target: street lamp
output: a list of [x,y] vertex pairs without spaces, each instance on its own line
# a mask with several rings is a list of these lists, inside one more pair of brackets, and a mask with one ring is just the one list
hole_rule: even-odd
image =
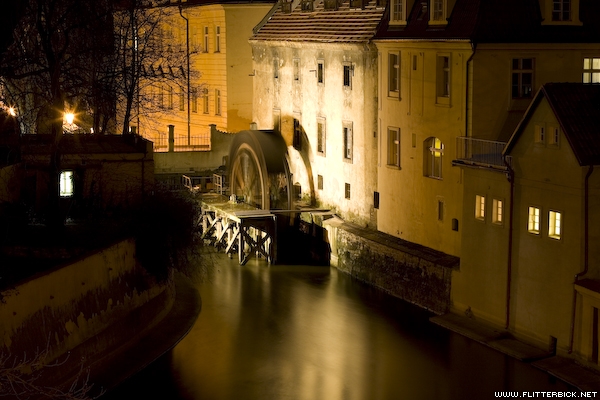
[[70,125],[73,124],[75,116],[74,113],[70,112],[66,112],[64,115],[64,116],[66,123]]

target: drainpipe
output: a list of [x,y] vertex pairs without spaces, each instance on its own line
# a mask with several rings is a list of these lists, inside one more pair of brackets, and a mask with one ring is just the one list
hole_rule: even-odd
[[[574,278],[574,285],[575,285],[580,278],[588,272],[589,262],[589,179],[595,166],[590,165],[584,181],[584,266],[583,270],[576,274]],[[576,313],[576,308],[577,292],[574,286],[573,290],[573,302],[571,321],[569,345],[568,353],[571,354],[573,350]]]
[[510,201],[508,228],[509,235],[508,239],[507,260],[507,274],[506,297],[505,329],[508,329],[510,324],[510,306],[511,294],[512,272],[512,261],[513,239],[514,202],[515,178],[514,171],[504,156],[503,160],[508,169],[508,178],[510,182]]
[[191,102],[190,98],[191,94],[190,87],[190,55],[189,32],[189,19],[184,16],[182,12],[182,5],[180,0],[179,9],[180,15],[186,22],[186,46],[187,78],[186,76],[187,84],[187,126],[188,146],[192,145],[191,144],[191,119],[190,108]]
[[469,65],[470,65],[475,54],[476,50],[476,43],[471,43],[472,49],[472,53],[466,62],[466,82],[465,105],[465,137],[468,137],[469,127],[469,103],[471,100],[469,95],[470,87],[469,83],[470,71]]

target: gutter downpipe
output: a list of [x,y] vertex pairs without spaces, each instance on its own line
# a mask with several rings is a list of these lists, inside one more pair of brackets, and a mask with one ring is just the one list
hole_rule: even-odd
[[505,156],[503,160],[508,169],[508,177],[510,184],[510,199],[509,220],[508,233],[509,231],[507,257],[507,273],[506,296],[506,300],[505,329],[508,329],[510,325],[510,306],[511,296],[512,274],[512,261],[513,239],[514,202],[515,174],[511,166],[507,161]]
[[[584,266],[583,270],[576,274],[574,278],[574,285],[575,285],[580,278],[588,272],[589,264],[589,190],[589,179],[595,166],[590,165],[585,177],[584,186]],[[573,290],[573,302],[571,321],[569,344],[568,354],[572,354],[574,343],[574,337],[576,313],[576,308],[577,292],[574,286]]]
[[192,145],[191,144],[191,119],[190,108],[191,102],[190,98],[191,94],[190,89],[190,55],[189,32],[189,19],[184,16],[182,12],[183,6],[180,0],[179,9],[180,16],[186,21],[186,53],[187,69],[186,73],[187,89],[187,128],[188,146]]
[[469,66],[471,63],[476,51],[476,43],[471,41],[472,53],[466,62],[466,83],[465,116],[465,137],[469,137],[468,133],[469,131],[469,107],[471,99],[469,91],[471,90],[469,83],[470,74],[470,70]]

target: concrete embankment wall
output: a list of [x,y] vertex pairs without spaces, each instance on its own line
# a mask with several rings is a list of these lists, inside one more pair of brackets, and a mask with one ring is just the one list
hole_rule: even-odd
[[172,306],[174,286],[170,284],[159,284],[140,267],[135,258],[135,241],[129,238],[79,260],[22,282],[12,289],[0,292],[0,353],[30,358],[47,351],[46,363],[57,358],[86,342],[86,356],[92,357],[135,337],[162,319]]
[[443,314],[449,309],[451,277],[452,270],[459,267],[459,259],[455,257],[400,240],[392,236],[359,228],[346,223],[334,223],[325,223],[332,249],[332,264],[342,271],[377,287],[395,296],[429,310],[437,314]]

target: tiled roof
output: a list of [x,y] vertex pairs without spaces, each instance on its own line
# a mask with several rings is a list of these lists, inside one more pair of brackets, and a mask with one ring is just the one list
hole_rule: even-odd
[[600,107],[600,84],[564,83],[547,83],[542,86],[536,95],[524,118],[506,147],[505,154],[509,154],[533,111],[542,98],[546,98],[554,113],[580,165],[600,165]]
[[542,17],[538,0],[457,0],[445,25],[429,25],[428,1],[415,1],[406,26],[395,26],[387,23],[387,15],[378,32],[375,39],[454,40],[469,40],[475,43],[557,43],[600,42],[600,0],[580,0],[580,19],[583,26],[553,25],[542,25]]
[[343,1],[337,10],[325,10],[323,0],[315,0],[313,11],[303,11],[299,3],[290,14],[282,11],[280,3],[275,5],[272,15],[262,26],[258,26],[252,40],[259,40],[329,42],[363,43],[370,41],[375,33],[384,13],[384,8],[378,5],[375,0],[369,1],[363,9],[357,8],[350,8],[348,0]]

